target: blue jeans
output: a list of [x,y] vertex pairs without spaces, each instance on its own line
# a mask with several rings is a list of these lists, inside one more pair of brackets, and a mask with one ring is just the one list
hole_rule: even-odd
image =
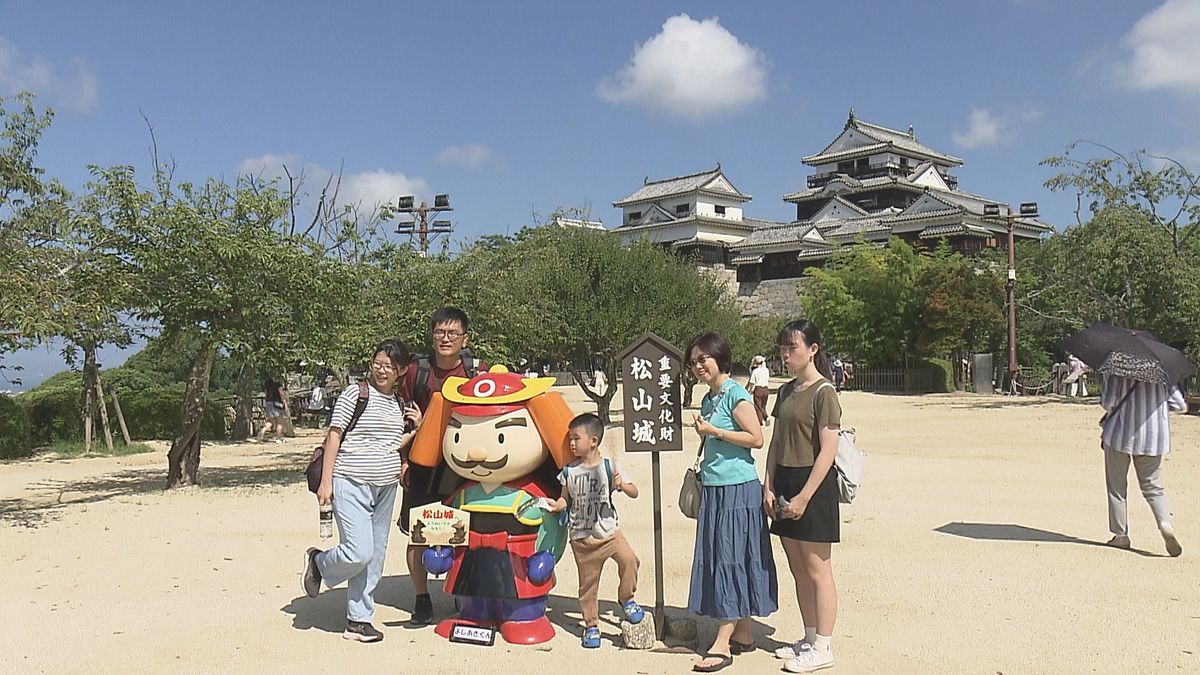
[[339,546],[316,555],[316,564],[326,585],[332,587],[347,581],[347,618],[352,621],[371,622],[374,612],[373,593],[381,577],[384,564],[397,488],[397,484],[379,487],[357,482],[335,474],[333,478],[333,510],[339,533]]

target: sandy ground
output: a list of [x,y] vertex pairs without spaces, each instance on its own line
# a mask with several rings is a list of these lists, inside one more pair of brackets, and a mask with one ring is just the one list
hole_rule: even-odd
[[[1108,537],[1096,406],[1059,399],[953,395],[913,397],[844,393],[845,424],[858,429],[859,445],[869,453],[866,483],[846,519],[834,559],[841,605],[834,644],[837,671],[851,673],[967,673],[1200,672],[1200,418],[1175,416],[1174,447],[1165,475],[1185,553],[1168,559],[1149,512],[1133,484],[1130,515],[1134,552],[1100,546]],[[202,487],[164,493],[165,452],[119,458],[0,464],[0,547],[8,581],[0,608],[0,659],[5,671],[298,671],[437,673],[482,672],[565,672],[656,673],[689,671],[694,655],[617,650],[615,567],[607,569],[601,590],[604,648],[588,652],[579,647],[574,562],[565,556],[550,607],[558,636],[540,647],[450,645],[426,629],[403,628],[412,601],[399,533],[395,533],[377,600],[376,624],[387,636],[379,646],[343,641],[345,587],[308,599],[299,591],[298,570],[304,548],[318,543],[315,501],[301,485],[299,469],[317,431],[283,444],[206,445],[202,462]],[[668,617],[684,616],[694,528],[672,505],[690,452],[663,456],[665,581]],[[639,599],[654,604],[651,459],[641,454],[623,459],[626,471],[643,489],[640,500],[618,504],[624,530],[643,561]],[[799,636],[799,617],[782,553],[776,543],[782,610],[756,622],[754,633],[763,650],[738,657],[732,672],[778,672],[770,650]],[[563,389],[577,410],[588,410],[577,390]],[[438,614],[449,613],[451,600],[435,591]],[[701,640],[710,640],[716,624],[700,620]],[[604,445],[619,455],[620,433],[612,432]]]

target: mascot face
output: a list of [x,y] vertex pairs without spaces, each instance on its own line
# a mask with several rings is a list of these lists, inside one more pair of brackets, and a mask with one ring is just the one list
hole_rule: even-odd
[[534,472],[547,458],[541,437],[528,410],[523,408],[497,415],[476,416],[452,412],[443,439],[442,450],[445,461],[454,472],[468,480],[477,481],[489,492],[502,483],[518,479]]

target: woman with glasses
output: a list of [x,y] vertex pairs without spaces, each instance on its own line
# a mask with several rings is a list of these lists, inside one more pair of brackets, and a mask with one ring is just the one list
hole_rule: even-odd
[[697,525],[688,606],[689,612],[717,619],[720,623],[713,644],[692,669],[698,672],[715,672],[732,664],[732,656],[755,649],[750,616],[766,617],[777,609],[777,581],[765,516],[761,508],[763,489],[750,450],[763,447],[763,431],[750,393],[729,376],[732,363],[731,348],[721,335],[708,332],[691,340],[685,352],[687,363],[699,382],[709,387],[693,425],[705,444],[700,473],[702,493]]
[[324,552],[310,547],[305,555],[302,584],[307,596],[314,597],[319,593],[322,580],[328,588],[347,581],[347,625],[342,637],[362,642],[378,642],[384,636],[372,626],[374,607],[373,593],[381,577],[389,537],[392,514],[403,462],[402,453],[407,451],[416,430],[405,433],[406,419],[419,428],[422,414],[416,406],[406,406],[398,393],[397,383],[407,370],[411,353],[400,340],[385,340],[376,347],[367,384],[367,399],[355,422],[350,424],[360,404],[360,385],[347,387],[338,398],[325,442],[322,476],[316,497],[320,505],[331,504],[339,533],[339,545]]

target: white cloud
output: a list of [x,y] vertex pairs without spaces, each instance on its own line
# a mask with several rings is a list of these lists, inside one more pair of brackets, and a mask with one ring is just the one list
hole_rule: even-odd
[[1136,90],[1167,90],[1179,93],[1200,93],[1200,39],[1200,3],[1195,0],[1168,0],[1163,4],[1140,18],[1122,39],[1122,45],[1129,52],[1113,68],[1119,83],[1128,88]]
[[[415,177],[411,178],[402,173],[378,169],[354,173],[342,173],[338,202],[344,204],[358,204],[369,211],[383,203],[394,203],[399,196],[413,195],[420,199],[429,197],[430,191],[425,179]],[[278,178],[285,179],[288,172],[296,179],[303,174],[304,182],[303,190],[317,196],[330,179],[335,176],[335,171],[311,162],[304,162],[299,154],[288,153],[280,154],[268,153],[257,157],[247,158],[238,164],[238,174],[251,174],[270,179]],[[286,164],[287,172],[283,171]]]
[[609,101],[620,103],[630,102],[696,121],[718,114],[739,109],[766,97],[766,57],[756,49],[740,41],[720,24],[716,17],[697,22],[685,13],[667,19],[660,32],[636,48],[629,64],[619,72],[599,82],[596,87],[597,95]]
[[342,189],[345,200],[351,203],[357,202],[369,208],[385,203],[394,203],[399,196],[414,195],[419,199],[430,191],[424,179],[408,178],[406,174],[377,170],[350,174],[343,177]]
[[1157,171],[1174,165],[1165,158],[1173,160],[1193,172],[1200,170],[1200,146],[1191,145],[1177,147],[1169,150],[1153,149],[1148,152],[1147,162],[1150,168]]
[[1007,123],[1003,118],[993,115],[988,109],[976,108],[971,110],[967,130],[963,132],[953,132],[952,137],[955,144],[967,150],[983,147],[995,146],[1008,140]]
[[13,94],[23,91],[30,91],[39,95],[48,103],[62,105],[69,108],[86,111],[94,106],[98,91],[96,78],[82,58],[76,57],[59,66],[38,55],[26,55],[4,37],[0,37],[0,94]]
[[495,152],[489,146],[480,144],[461,144],[447,147],[438,154],[437,159],[439,163],[455,165],[474,170],[486,163],[495,159]]
[[[269,153],[257,157],[244,159],[238,166],[237,170],[238,174],[260,175],[266,178],[281,178],[285,176],[283,168],[286,164],[291,168],[299,163],[300,159],[299,155],[293,154],[273,154]],[[293,176],[297,172],[293,171]]]

